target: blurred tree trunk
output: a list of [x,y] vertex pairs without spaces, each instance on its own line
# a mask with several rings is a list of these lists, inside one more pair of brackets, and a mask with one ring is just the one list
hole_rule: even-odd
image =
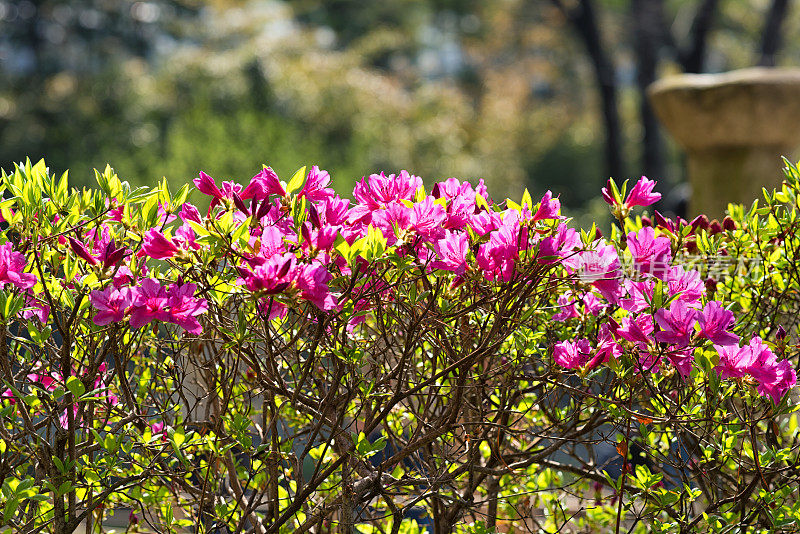
[[760,57],[757,65],[762,66],[773,67],[776,63],[776,55],[781,45],[782,30],[783,22],[786,17],[790,2],[789,0],[773,0],[769,11],[767,15],[762,33],[760,52]]
[[677,52],[679,62],[686,73],[698,73],[703,72],[705,59],[708,35],[713,25],[714,17],[718,4],[718,0],[700,0],[694,15],[689,35],[689,42],[687,47]]
[[568,7],[560,0],[551,0],[554,4],[563,14],[579,36],[586,49],[592,64],[601,99],[601,105],[606,133],[605,152],[606,176],[621,178],[623,174],[623,169],[620,122],[617,101],[617,85],[614,66],[605,49],[602,42],[594,5],[591,0],[580,0],[575,7]]
[[646,93],[648,86],[656,81],[660,50],[665,40],[665,31],[663,11],[663,0],[631,0],[631,13],[633,21],[633,40],[636,63],[640,113],[642,124],[642,151],[639,163],[641,170],[645,175],[658,178],[664,175],[663,143],[659,123],[653,111]]

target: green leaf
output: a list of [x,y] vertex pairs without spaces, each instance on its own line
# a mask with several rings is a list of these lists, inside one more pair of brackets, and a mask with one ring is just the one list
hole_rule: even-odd
[[295,173],[285,188],[287,195],[291,195],[296,191],[300,190],[304,184],[306,171],[306,166],[304,166],[299,169]]
[[177,194],[173,200],[173,208],[176,208],[180,206],[185,203],[191,190],[188,184],[184,184],[184,186],[179,190]]
[[118,445],[114,437],[111,433],[107,433],[103,441],[103,445],[106,450],[112,453],[116,452]]
[[531,210],[532,212],[533,207],[532,198],[527,188],[524,191],[522,198],[521,205],[523,207],[527,206],[529,210]]
[[66,382],[66,386],[69,391],[77,398],[81,397],[86,391],[84,386],[82,382],[78,377],[74,376],[70,376]]
[[172,435],[172,439],[175,444],[175,446],[179,448],[186,440],[183,430],[179,429],[176,429]]

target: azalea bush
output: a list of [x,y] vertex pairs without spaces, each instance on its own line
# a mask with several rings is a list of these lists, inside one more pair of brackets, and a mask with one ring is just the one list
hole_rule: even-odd
[[[602,192],[617,222],[611,229],[573,229],[550,191],[540,199],[493,201],[485,187],[450,178],[426,190],[421,178],[406,172],[372,175],[358,182],[350,200],[335,193],[325,170],[302,168],[286,182],[266,166],[246,183],[218,182],[204,173],[174,193],[163,180],[156,188],[133,189],[109,168],[96,173],[97,189],[78,191],[41,163],[27,162],[0,176],[3,241],[0,245],[0,355],[3,379],[0,434],[1,523],[15,532],[98,532],[111,513],[126,514],[132,528],[165,532],[553,532],[566,529],[600,531],[797,531],[800,514],[797,492],[800,441],[796,403],[798,283],[797,170],[788,166],[786,186],[749,210],[736,206],[722,223],[699,217],[691,222],[638,212],[661,198],[652,180],[607,185]],[[192,186],[209,200],[207,211],[188,202]]]

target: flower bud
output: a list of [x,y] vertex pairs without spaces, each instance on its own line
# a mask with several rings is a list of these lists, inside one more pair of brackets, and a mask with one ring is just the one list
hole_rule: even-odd
[[710,277],[709,278],[705,280],[705,286],[710,298],[715,294],[717,286],[717,282],[714,278]]
[[707,230],[709,227],[709,220],[707,216],[703,214],[696,217],[692,220],[690,224],[693,231],[697,231],[698,229]]
[[98,265],[99,261],[93,256],[90,253],[84,245],[74,238],[69,235],[67,238],[69,242],[70,246],[75,254],[89,263],[94,266]]
[[708,231],[710,235],[714,235],[722,232],[722,227],[718,220],[714,218],[710,223]]
[[783,326],[779,324],[776,334],[776,339],[779,341],[783,341],[786,337],[787,333]]
[[737,226],[735,222],[730,216],[726,216],[723,220],[722,225],[723,229],[727,231],[732,231],[737,229]]
[[237,192],[233,192],[233,197],[234,205],[242,212],[249,217],[250,213],[244,202]]
[[659,212],[655,210],[655,221],[656,225],[670,230],[673,226],[672,221],[666,218]]

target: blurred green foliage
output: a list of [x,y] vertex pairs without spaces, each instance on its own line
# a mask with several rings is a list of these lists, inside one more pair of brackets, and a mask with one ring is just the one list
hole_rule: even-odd
[[[474,0],[322,1],[134,0],[0,0],[0,167],[7,168],[25,156],[45,157],[56,169],[70,168],[74,183],[88,183],[92,170],[109,162],[132,184],[151,184],[163,175],[179,184],[203,170],[218,178],[247,179],[266,162],[284,178],[301,166],[315,162],[332,173],[339,190],[346,191],[366,173],[408,169],[430,182],[451,176],[486,180],[497,196],[517,198],[526,186],[537,195],[548,189],[564,191],[562,201],[571,208],[584,207],[602,182],[602,128],[590,64],[568,25],[552,2],[532,0],[481,2]],[[622,89],[621,106],[626,152],[634,155],[641,138],[627,33],[628,2],[600,0],[603,36],[614,55]],[[760,27],[751,18],[756,2],[728,3],[721,12],[712,44],[726,53],[711,52],[708,62],[715,71],[749,64],[752,47],[745,37],[757,35]],[[678,37],[690,31],[682,27],[697,2],[682,0],[664,4]],[[798,45],[788,42],[782,62],[790,61]],[[639,166],[631,155],[627,171],[634,177]],[[680,175],[673,149],[670,175]],[[786,34],[798,26],[795,13]]]
[[[0,166],[7,167],[25,155],[47,158],[55,168],[69,168],[76,183],[88,181],[92,169],[111,162],[124,178],[135,184],[151,184],[163,175],[178,184],[202,169],[216,177],[244,179],[267,162],[284,177],[303,164],[316,163],[331,171],[343,191],[366,173],[409,169],[430,181],[455,175],[472,179],[484,178],[502,195],[517,196],[526,185],[536,192],[550,188],[564,175],[572,185],[567,203],[578,206],[589,198],[603,177],[597,175],[597,139],[567,135],[580,116],[583,130],[595,121],[578,89],[562,92],[558,102],[547,80],[531,86],[529,65],[512,76],[518,65],[451,57],[459,78],[435,65],[465,33],[449,27],[466,17],[467,34],[496,27],[499,31],[512,21],[513,12],[499,8],[485,23],[477,19],[472,2],[397,2],[362,10],[362,3],[352,1],[336,20],[311,2],[218,2],[202,6],[183,4],[177,9],[169,2],[151,2],[159,16],[149,24],[152,41],[116,36],[113,47],[83,66],[52,60],[58,53],[56,43],[40,42],[38,70],[13,72],[0,83]],[[88,29],[80,27],[62,43],[80,42],[90,51],[106,42],[102,32],[113,33],[115,27]],[[122,19],[126,9],[114,6],[113,13],[101,12],[99,0],[73,2],[71,14],[101,13],[105,21]],[[55,24],[61,2],[52,1],[39,4],[36,18]],[[142,3],[122,2],[134,14]],[[564,79],[578,75],[567,70],[560,74]],[[413,36],[427,27],[428,36]],[[440,12],[450,13],[442,22]]]

